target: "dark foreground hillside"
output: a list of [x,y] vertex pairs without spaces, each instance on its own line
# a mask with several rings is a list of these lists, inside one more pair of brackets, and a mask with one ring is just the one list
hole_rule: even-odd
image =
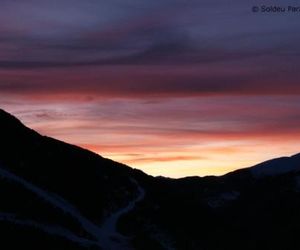
[[132,249],[148,250],[163,249],[196,250],[269,249],[300,249],[298,237],[300,229],[300,155],[271,160],[248,169],[239,170],[220,177],[192,177],[175,180],[167,178],[155,178],[116,162],[107,159],[81,148],[41,135],[26,127],[18,120],[1,109],[0,117],[0,249],[74,250],[85,249],[123,250]]

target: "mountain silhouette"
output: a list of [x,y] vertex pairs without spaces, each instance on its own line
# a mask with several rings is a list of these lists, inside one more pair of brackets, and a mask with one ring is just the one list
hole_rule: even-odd
[[271,160],[252,167],[235,171],[222,176],[192,177],[177,179],[150,176],[138,170],[102,157],[85,149],[42,135],[25,126],[15,117],[0,109],[0,233],[1,237],[0,248],[5,249],[81,250],[85,249],[120,250],[134,249],[141,250],[171,249],[186,250],[269,249],[300,249],[298,237],[300,229],[300,154]]

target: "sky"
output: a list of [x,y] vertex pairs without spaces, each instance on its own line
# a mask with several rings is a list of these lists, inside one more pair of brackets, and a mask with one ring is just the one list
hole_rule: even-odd
[[[20,118],[25,124],[41,133],[91,150],[101,155],[142,170],[154,176],[162,175],[175,178],[194,175],[219,175],[276,157],[300,153],[300,13],[252,13],[252,6],[275,5],[274,1],[216,0],[101,0],[0,0],[0,107]],[[279,1],[275,4],[281,6],[296,5],[298,1]]]

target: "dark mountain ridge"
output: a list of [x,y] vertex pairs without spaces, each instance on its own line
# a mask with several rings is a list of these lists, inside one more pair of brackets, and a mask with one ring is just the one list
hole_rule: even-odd
[[25,126],[15,117],[0,109],[0,232],[2,249],[16,249],[25,247],[31,249],[57,250],[78,249],[182,249],[186,250],[193,249],[298,249],[300,245],[297,239],[300,229],[300,154],[271,160],[246,169],[238,170],[219,177],[210,176],[204,177],[188,177],[180,179],[156,178],[147,175],[140,171],[102,157],[87,150],[41,135]]

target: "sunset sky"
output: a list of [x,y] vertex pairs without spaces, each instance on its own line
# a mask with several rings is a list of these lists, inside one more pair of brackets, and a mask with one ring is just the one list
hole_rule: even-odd
[[[217,0],[106,0],[1,0],[0,17],[0,107],[20,118],[24,123],[39,132],[89,149],[101,155],[143,170],[148,174],[175,177],[195,175],[220,175],[239,168],[246,167],[271,158],[300,153],[300,13],[254,13],[250,10],[258,1],[232,0],[225,1]],[[295,5],[295,1],[275,1],[279,5]]]

